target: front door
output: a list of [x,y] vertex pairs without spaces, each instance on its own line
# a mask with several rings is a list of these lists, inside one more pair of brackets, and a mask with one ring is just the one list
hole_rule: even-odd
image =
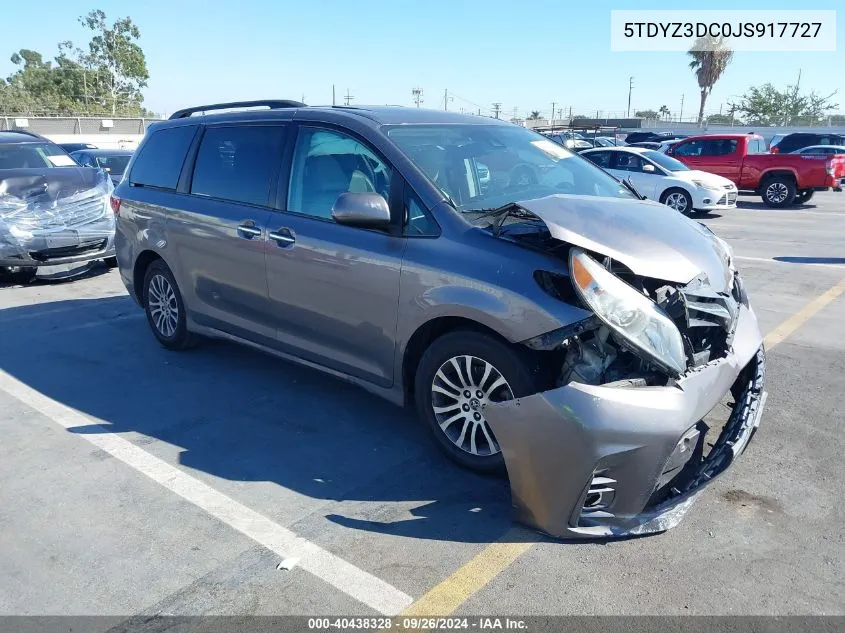
[[266,241],[272,201],[275,197],[272,187],[281,160],[285,127],[277,125],[231,125],[207,127],[202,138],[194,165],[189,196],[179,210],[168,216],[168,235],[179,262],[180,287],[187,296],[187,306],[192,318],[200,324],[263,343],[272,343],[275,337],[275,328],[269,313],[265,258]]
[[389,199],[392,172],[386,162],[356,137],[338,130],[302,126],[299,131],[292,161],[284,211],[272,214],[267,251],[267,277],[271,310],[276,321],[278,346],[305,359],[344,373],[387,387],[393,384],[394,336],[396,331],[400,274],[406,238],[383,231],[339,225],[331,217],[332,207],[340,194],[346,192],[376,192]]

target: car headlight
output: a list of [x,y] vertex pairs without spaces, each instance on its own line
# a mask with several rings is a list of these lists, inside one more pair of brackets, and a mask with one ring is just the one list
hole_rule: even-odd
[[656,363],[676,375],[682,374],[686,367],[686,361],[681,333],[671,320],[654,302],[613,274],[580,249],[573,248],[570,257],[571,275],[575,288],[585,302],[603,322],[635,348],[641,351]]
[[693,184],[700,188],[711,190],[718,190],[718,187],[700,180],[692,180]]

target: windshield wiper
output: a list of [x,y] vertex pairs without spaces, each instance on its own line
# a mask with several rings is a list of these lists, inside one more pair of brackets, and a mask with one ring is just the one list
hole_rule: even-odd
[[624,186],[632,193],[633,193],[636,198],[640,200],[645,200],[646,197],[639,193],[635,188],[630,180],[630,176],[621,181]]

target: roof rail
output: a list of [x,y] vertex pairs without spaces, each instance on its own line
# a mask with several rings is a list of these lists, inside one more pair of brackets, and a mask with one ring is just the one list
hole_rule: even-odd
[[170,120],[190,117],[193,113],[200,112],[239,108],[265,106],[271,109],[276,109],[306,107],[306,104],[297,101],[289,100],[257,100],[253,101],[249,101],[222,103],[197,106],[176,111],[168,118]]

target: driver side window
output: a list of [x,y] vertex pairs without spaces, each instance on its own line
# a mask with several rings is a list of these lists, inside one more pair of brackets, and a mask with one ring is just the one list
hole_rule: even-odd
[[331,211],[338,197],[345,192],[366,193],[378,193],[388,200],[391,177],[391,168],[371,150],[354,137],[337,131],[303,127],[299,133],[292,165],[287,205],[288,210],[331,220]]
[[618,152],[616,160],[616,169],[636,173],[642,172],[643,161],[640,157],[628,152]]

